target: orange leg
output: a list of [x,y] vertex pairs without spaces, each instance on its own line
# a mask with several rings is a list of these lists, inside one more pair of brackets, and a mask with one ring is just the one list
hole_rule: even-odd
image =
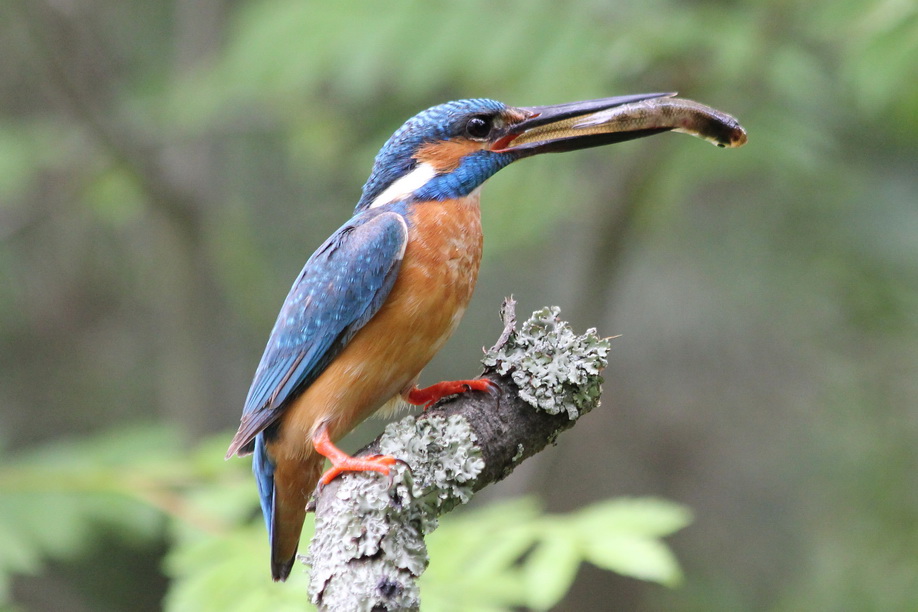
[[474,390],[478,391],[493,392],[497,388],[495,384],[486,378],[481,378],[470,380],[444,381],[422,389],[415,386],[405,397],[406,401],[414,405],[423,405],[425,410],[444,397]]
[[315,433],[313,437],[313,444],[317,452],[330,460],[332,464],[332,468],[325,472],[319,481],[321,485],[326,485],[339,475],[345,472],[374,471],[387,475],[389,474],[389,467],[399,461],[392,456],[379,455],[363,458],[357,458],[350,456],[335,446],[328,435],[327,426],[323,424]]

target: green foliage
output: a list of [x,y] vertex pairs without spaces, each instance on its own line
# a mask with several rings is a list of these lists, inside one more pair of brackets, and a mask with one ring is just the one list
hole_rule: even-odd
[[[267,569],[268,550],[264,526],[261,519],[222,533],[178,533],[173,547],[166,560],[165,571],[173,579],[163,607],[168,612],[245,612],[253,610],[311,610],[307,594],[307,577],[304,571],[293,571],[285,584],[274,584]],[[308,519],[304,531],[304,538],[310,537],[312,520]]]
[[[190,452],[183,450],[174,432],[157,428],[140,428],[103,435],[77,443],[59,443],[5,462],[0,479],[0,605],[9,605],[8,580],[16,574],[39,574],[45,561],[79,557],[101,529],[112,530],[129,539],[151,540],[168,539],[170,549],[163,568],[172,581],[164,604],[168,612],[240,612],[254,610],[303,610],[307,603],[307,572],[295,570],[285,585],[272,583],[267,567],[267,541],[246,461],[223,462],[222,452],[226,436],[207,442]],[[681,579],[679,566],[661,539],[689,524],[688,510],[663,500],[627,499],[604,501],[570,514],[544,514],[532,499],[497,502],[483,508],[445,517],[427,541],[432,562],[421,583],[424,610],[505,610],[518,605],[546,611],[558,602],[569,589],[582,562],[644,580],[675,587]],[[311,537],[311,519],[304,530],[304,543]]]
[[660,539],[686,526],[690,521],[690,514],[684,507],[658,499],[632,499],[624,498],[597,503],[570,514],[544,514],[532,499],[500,502],[444,519],[439,529],[427,538],[432,562],[421,580],[424,610],[507,610],[518,607],[547,610],[556,605],[570,588],[581,563],[586,562],[617,573],[670,586],[679,585],[683,576],[670,550]]
[[176,455],[175,437],[165,430],[137,429],[103,436],[81,442],[54,445],[21,457],[7,458],[0,472],[0,586],[0,603],[7,601],[9,578],[15,574],[38,574],[45,560],[74,558],[89,546],[99,529],[114,530],[127,539],[162,537],[164,525],[161,509],[178,502],[170,486],[178,464],[169,460]]

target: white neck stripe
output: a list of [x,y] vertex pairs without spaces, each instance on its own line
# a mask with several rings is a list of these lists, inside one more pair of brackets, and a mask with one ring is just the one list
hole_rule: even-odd
[[374,208],[388,204],[399,200],[413,193],[425,185],[432,179],[437,176],[437,172],[435,168],[428,163],[420,163],[408,173],[395,181],[378,196],[373,201],[368,208]]

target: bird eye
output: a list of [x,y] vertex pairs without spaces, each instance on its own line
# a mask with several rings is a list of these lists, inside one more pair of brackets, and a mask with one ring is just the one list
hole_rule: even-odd
[[477,139],[482,139],[487,138],[490,133],[492,126],[492,121],[489,117],[473,116],[467,122],[465,128],[466,133],[470,138]]

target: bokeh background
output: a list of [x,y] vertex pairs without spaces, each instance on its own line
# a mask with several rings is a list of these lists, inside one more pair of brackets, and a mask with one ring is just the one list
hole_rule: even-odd
[[[584,566],[558,610],[918,610],[918,5],[913,0],[465,1],[162,0],[13,0],[0,3],[0,473],[0,568],[5,568],[4,606],[25,610],[158,610],[170,586],[167,556],[176,529],[159,515],[183,516],[183,501],[150,481],[144,527],[126,526],[115,475],[143,449],[159,448],[138,472],[182,480],[192,451],[218,433],[207,453],[222,457],[278,307],[309,253],[350,215],[378,147],[405,119],[431,104],[462,97],[491,97],[516,105],[548,104],[628,93],[673,90],[736,115],[749,131],[749,144],[734,152],[675,133],[601,149],[529,159],[497,174],[483,192],[485,256],[478,292],[455,338],[426,371],[422,383],[476,374],[480,348],[497,338],[500,300],[512,292],[522,313],[556,304],[575,328],[615,335],[602,408],[478,502],[534,493],[551,512],[565,512],[611,496],[653,495],[691,507],[695,522],[670,539],[685,579],[673,590]],[[77,512],[72,498],[87,483],[35,465],[80,466],[94,452],[108,454],[95,486],[113,491]],[[206,468],[237,473],[248,513],[256,499],[243,460]],[[353,449],[383,427],[372,420],[348,441]],[[106,432],[133,431],[115,444]]]

